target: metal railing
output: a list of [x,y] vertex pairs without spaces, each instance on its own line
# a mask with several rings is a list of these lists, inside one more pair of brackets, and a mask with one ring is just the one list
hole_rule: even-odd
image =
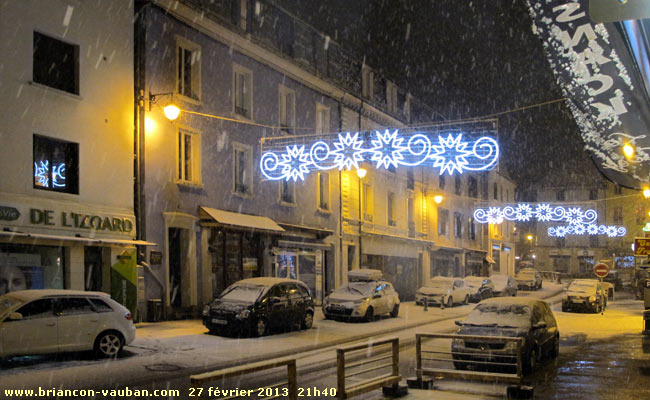
[[[278,367],[286,366],[287,370],[287,380],[264,387],[255,388],[254,393],[259,393],[265,396],[263,400],[269,400],[282,397],[292,400],[298,400],[298,394],[296,364],[296,358],[280,358],[271,360],[248,364],[236,367],[223,369],[190,376],[190,382],[192,387],[199,387],[211,381],[235,377]],[[242,389],[230,390],[226,390],[222,391],[229,397],[218,397],[223,400],[228,400],[236,398],[250,398],[250,391]]]
[[565,278],[569,275],[568,274],[552,271],[539,271],[541,276],[543,280],[545,280],[553,282],[561,283],[562,277],[564,274]]
[[[518,337],[483,336],[473,335],[445,334],[434,334],[416,333],[416,373],[418,381],[422,381],[423,376],[443,377],[519,383],[522,377],[522,355],[523,339]],[[429,348],[423,349],[423,339],[427,342],[433,339],[443,339],[462,340],[464,344],[473,341],[479,344],[479,351],[475,352],[467,351],[452,351],[451,344],[447,345],[447,351]],[[490,345],[496,346],[505,345],[509,342],[517,342],[515,354],[496,353],[490,352]],[[515,373],[494,372],[489,369],[515,369]],[[466,370],[470,366],[474,369],[480,369],[485,371]],[[428,362],[430,364],[425,367],[424,362]],[[450,364],[452,368],[444,368]]]
[[[342,400],[365,393],[385,386],[396,385],[400,382],[401,378],[399,374],[399,338],[390,338],[379,341],[337,348],[337,397]],[[357,377],[354,385],[348,387],[346,380],[352,377]],[[390,368],[390,372],[378,375],[376,371]],[[361,375],[372,373],[370,378],[359,378]],[[385,355],[387,346],[390,346],[390,354]],[[346,364],[346,360],[359,359],[358,361],[351,362]],[[378,365],[368,365],[378,363]]]

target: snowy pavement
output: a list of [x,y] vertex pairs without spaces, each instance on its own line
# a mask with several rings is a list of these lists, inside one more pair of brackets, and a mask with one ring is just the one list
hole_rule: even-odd
[[[171,321],[143,325],[137,329],[137,339],[125,349],[125,355],[116,360],[95,360],[86,355],[69,355],[60,357],[31,358],[4,363],[0,378],[0,388],[35,388],[39,387],[88,388],[108,388],[142,384],[149,381],[200,372],[330,347],[369,337],[396,332],[438,321],[457,319],[465,315],[472,309],[473,305],[442,309],[431,306],[427,312],[421,307],[409,302],[402,304],[398,318],[383,318],[370,323],[359,322],[353,323],[325,320],[318,309],[313,328],[306,331],[296,331],[255,338],[236,338],[208,335],[200,320]],[[522,295],[549,298],[561,294],[563,286],[545,282],[543,290],[532,292],[518,292]]]

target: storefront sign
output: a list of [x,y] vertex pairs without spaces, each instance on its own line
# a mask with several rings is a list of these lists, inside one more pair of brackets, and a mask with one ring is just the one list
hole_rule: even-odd
[[14,207],[0,206],[0,220],[13,221],[17,220],[20,216],[20,212],[15,208]]
[[80,213],[61,211],[58,215],[52,210],[47,210],[30,208],[29,215],[29,223],[35,225],[55,226],[100,231],[123,232],[127,233],[133,231],[133,221],[127,218],[93,215]]

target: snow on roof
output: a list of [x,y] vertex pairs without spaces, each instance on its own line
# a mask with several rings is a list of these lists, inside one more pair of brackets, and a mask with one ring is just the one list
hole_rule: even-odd
[[361,269],[353,270],[348,272],[348,280],[353,281],[367,281],[378,280],[382,278],[382,271],[375,269],[371,269],[363,268]]
[[270,277],[257,277],[255,278],[249,278],[238,281],[236,284],[247,284],[265,286],[272,286],[279,283],[296,283],[300,284],[305,285],[304,282],[298,280],[286,278]]
[[47,296],[90,296],[88,295],[97,296],[110,297],[108,293],[92,291],[70,290],[48,289],[34,289],[30,290],[13,291],[6,294],[25,302],[28,301]]
[[525,297],[494,297],[487,299],[481,301],[480,304],[487,304],[510,305],[508,304],[517,305],[527,305],[532,306],[537,303],[545,301],[537,298]]

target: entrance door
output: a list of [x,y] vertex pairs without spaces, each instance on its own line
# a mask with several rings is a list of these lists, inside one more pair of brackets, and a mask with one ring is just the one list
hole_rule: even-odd
[[94,246],[86,246],[84,249],[84,286],[86,291],[102,291],[102,247]]
[[181,298],[181,278],[182,242],[181,238],[182,234],[182,229],[178,228],[168,228],[168,239],[169,245],[168,249],[169,271],[169,287],[170,305],[173,307],[181,307],[182,303]]
[[298,259],[295,253],[291,252],[283,252],[276,255],[276,276],[281,278],[298,279]]

